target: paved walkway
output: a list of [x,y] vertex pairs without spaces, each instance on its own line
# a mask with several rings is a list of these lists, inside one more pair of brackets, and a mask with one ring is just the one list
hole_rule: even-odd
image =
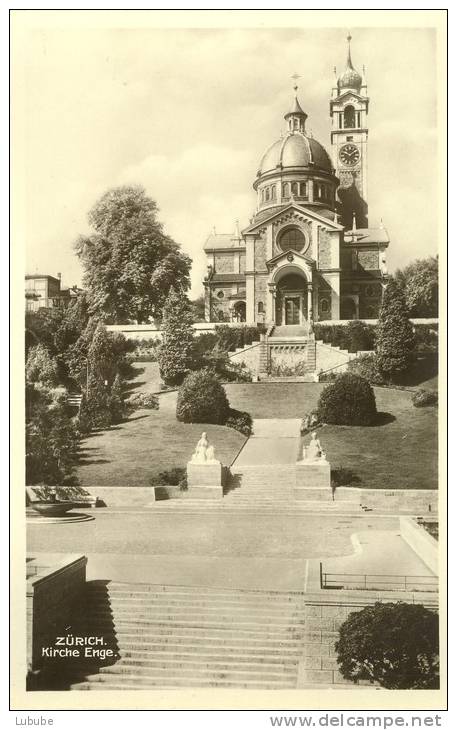
[[242,466],[265,465],[292,465],[297,461],[300,445],[300,419],[253,419],[253,433],[243,448],[232,466],[234,470]]

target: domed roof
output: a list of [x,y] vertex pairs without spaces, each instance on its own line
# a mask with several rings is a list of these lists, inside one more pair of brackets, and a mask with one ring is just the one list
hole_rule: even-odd
[[338,77],[338,86],[339,90],[348,89],[360,90],[362,83],[362,76],[352,67],[352,63],[348,63],[346,70]]
[[310,167],[314,170],[319,169],[331,174],[333,174],[333,167],[329,156],[323,146],[316,140],[300,132],[295,131],[288,134],[271,145],[264,154],[259,167],[259,176],[274,171],[279,167],[285,168]]

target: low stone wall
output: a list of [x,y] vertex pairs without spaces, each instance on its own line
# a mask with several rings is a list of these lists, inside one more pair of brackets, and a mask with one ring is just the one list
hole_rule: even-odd
[[335,489],[334,497],[335,501],[351,501],[358,500],[358,502],[369,509],[375,509],[376,511],[397,512],[403,511],[418,515],[429,513],[437,513],[438,507],[438,490],[410,490],[394,489],[386,490],[354,488],[350,487],[339,487]]
[[[162,331],[160,327],[154,324],[145,324],[141,325],[132,324],[128,325],[107,325],[106,329],[111,332],[123,334],[126,339],[148,339],[153,340],[162,338]],[[196,335],[206,333],[214,332],[215,328],[222,323],[202,322],[204,323],[195,323],[192,325],[195,331]],[[233,327],[239,327],[240,323],[223,323],[225,325]]]
[[[338,600],[326,599],[324,595],[320,596],[305,598],[304,612],[306,624],[302,656],[299,662],[297,688],[305,687],[311,683],[330,685],[339,685],[344,684],[355,687],[354,683],[344,679],[339,672],[335,649],[335,643],[338,639],[340,627],[350,613],[361,611],[365,606],[370,605],[379,600],[378,596],[363,596],[359,594],[357,598],[342,595]],[[388,597],[389,593],[384,593],[382,600],[399,600],[398,593],[394,599]],[[402,594],[400,599],[408,602],[412,600],[409,594]],[[377,686],[367,681],[360,681],[360,685]],[[437,610],[436,602],[432,601],[429,606],[433,610]]]
[[67,633],[66,627],[74,623],[75,614],[83,597],[86,579],[87,556],[81,555],[66,555],[39,554],[27,556],[27,575],[31,575],[27,581],[27,664],[29,669],[36,670],[43,666],[46,660],[42,655],[42,647],[55,647],[56,637]]
[[438,575],[439,564],[438,543],[429,533],[414,520],[409,517],[400,517],[400,524],[401,536],[435,575]]
[[103,486],[84,487],[92,496],[97,497],[97,507],[130,506],[145,506],[155,501],[155,487],[136,487],[114,486],[109,487]]

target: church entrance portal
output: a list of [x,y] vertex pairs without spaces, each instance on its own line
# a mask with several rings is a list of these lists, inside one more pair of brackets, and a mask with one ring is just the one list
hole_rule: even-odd
[[306,279],[299,274],[292,273],[283,277],[277,284],[275,321],[277,325],[304,325],[307,320],[307,298],[308,289]]
[[301,296],[295,296],[291,297],[286,295],[285,300],[285,325],[296,325],[300,324]]

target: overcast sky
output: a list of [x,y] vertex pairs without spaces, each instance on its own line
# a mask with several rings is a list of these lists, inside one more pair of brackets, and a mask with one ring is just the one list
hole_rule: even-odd
[[[200,294],[205,267],[202,246],[213,225],[219,233],[233,231],[237,217],[244,228],[255,208],[255,195],[252,186],[264,149],[280,136],[293,93],[291,74],[300,74],[298,95],[314,136],[330,151],[329,101],[335,64],[339,73],[345,65],[347,29],[298,29],[134,30],[37,30],[29,33],[23,72],[26,103],[25,151],[27,271],[54,274],[61,271],[64,284],[81,284],[82,270],[73,252],[74,238],[88,230],[87,212],[107,188],[123,184],[141,184],[158,204],[165,229],[193,259],[192,296]],[[369,98],[368,184],[369,226],[378,226],[381,217],[391,237],[387,263],[391,271],[415,258],[434,254],[438,251],[436,199],[436,86],[435,31],[426,29],[357,29],[352,29],[352,59],[358,71],[366,64]]]

